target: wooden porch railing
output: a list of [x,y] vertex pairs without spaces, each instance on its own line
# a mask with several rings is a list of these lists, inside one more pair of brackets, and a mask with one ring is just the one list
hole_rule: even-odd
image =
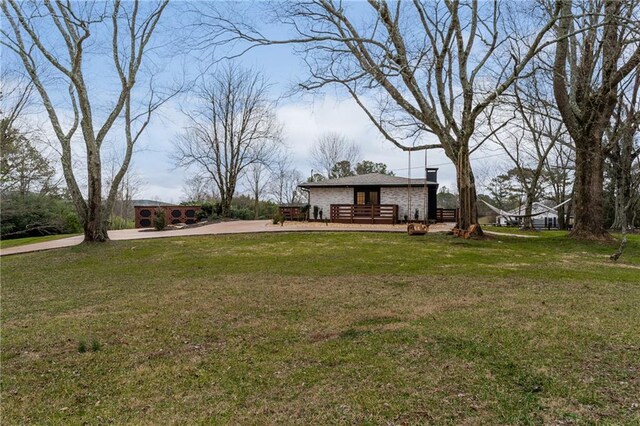
[[457,223],[458,219],[459,209],[448,209],[438,208],[436,211],[436,222],[442,223],[443,222],[452,222]]
[[305,214],[302,213],[302,208],[299,206],[280,206],[279,209],[280,215],[285,219],[291,221],[301,221],[306,219]]
[[352,223],[395,224],[397,220],[398,210],[398,206],[394,204],[366,205],[334,204],[330,204],[330,221],[340,223]]

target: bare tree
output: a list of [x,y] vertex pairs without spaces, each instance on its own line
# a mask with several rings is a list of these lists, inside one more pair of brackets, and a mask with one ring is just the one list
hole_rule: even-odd
[[23,199],[30,193],[36,191],[42,194],[48,192],[54,187],[52,183],[55,173],[50,160],[35,145],[39,138],[39,132],[31,130],[34,126],[25,126],[22,119],[25,114],[25,110],[30,103],[33,93],[33,84],[19,74],[3,69],[0,78],[0,191],[1,195],[16,194]]
[[175,158],[178,166],[193,166],[201,173],[212,179],[216,186],[220,197],[223,216],[227,216],[239,181],[251,165],[265,162],[281,142],[281,127],[275,116],[275,103],[269,99],[267,82],[260,73],[230,65],[219,72],[205,78],[195,94],[195,101],[190,101],[188,112],[189,125],[178,139]]
[[634,77],[630,82],[629,90],[622,90],[619,96],[618,104],[613,115],[614,119],[613,125],[605,132],[605,138],[608,142],[609,149],[606,156],[610,160],[614,194],[614,221],[609,229],[623,231],[633,228],[634,223],[635,209],[640,201],[640,133],[637,129],[640,125],[640,112],[638,108],[640,101],[640,73],[636,72]]
[[279,204],[294,204],[302,201],[302,195],[300,190],[297,185],[302,183],[304,179],[301,173],[293,168],[292,161],[290,154],[286,152],[282,152],[277,158],[273,165],[271,179],[268,188],[269,193],[274,197]]
[[346,161],[350,164],[356,164],[360,159],[360,149],[356,144],[350,141],[343,135],[333,132],[329,132],[320,136],[315,140],[310,152],[311,162],[313,167],[316,172],[323,173],[326,178],[331,178],[334,167],[341,161]]
[[[548,157],[556,143],[561,143],[566,134],[562,121],[558,119],[558,115],[551,94],[546,93],[545,88],[551,86],[544,71],[539,71],[530,78],[519,81],[514,84],[511,93],[506,98],[500,109],[509,108],[515,113],[509,124],[501,131],[494,133],[493,141],[501,147],[513,165],[512,173],[514,173],[521,187],[525,197],[525,205],[523,223],[523,229],[534,229],[532,218],[533,204],[543,192],[543,181],[546,181],[545,165]],[[489,128],[494,128],[493,119],[495,116],[488,119]]]
[[[129,168],[121,180],[117,190],[116,196],[110,216],[110,220],[113,222],[114,218],[118,217],[130,220],[134,220],[134,208],[133,201],[138,195],[145,182],[132,168]],[[116,162],[112,162],[111,172],[106,180],[107,186],[110,186],[117,172],[118,167]]]
[[640,9],[638,0],[617,1],[613,0],[599,1],[580,0],[575,2],[568,0],[557,0],[556,5],[561,8],[561,18],[557,28],[558,42],[555,53],[553,83],[555,98],[564,123],[575,144],[576,151],[574,196],[575,224],[572,233],[574,237],[588,239],[608,238],[604,226],[603,172],[606,153],[610,148],[603,139],[606,130],[610,127],[618,96],[621,82],[632,72],[636,72],[640,61],[640,45],[637,40]]
[[271,172],[270,167],[271,165],[264,162],[256,162],[249,166],[246,178],[248,186],[254,202],[254,219],[259,219],[259,203],[267,188],[270,182],[269,176]]
[[201,202],[217,200],[220,198],[216,192],[215,184],[209,176],[205,174],[195,174],[186,179],[182,189],[185,197],[184,201],[192,202],[194,201]]
[[[555,23],[557,9],[550,19],[542,18],[542,12],[531,4],[466,1],[429,2],[417,0],[407,3],[370,0],[367,4],[346,4],[340,1],[324,0],[310,0],[278,6],[277,16],[297,33],[295,37],[285,40],[271,40],[246,23],[234,22],[220,13],[203,13],[203,22],[216,43],[242,40],[250,43],[249,48],[261,45],[295,43],[309,68],[309,78],[300,86],[311,91],[335,84],[347,91],[386,139],[405,151],[442,148],[456,167],[460,207],[459,227],[465,229],[477,223],[477,206],[475,182],[470,163],[470,155],[483,141],[475,138],[480,117],[519,76],[533,57],[544,47],[553,43],[547,35]],[[423,138],[432,135],[439,143],[424,143]],[[376,97],[381,101],[372,104],[370,99]],[[541,23],[535,22],[535,15],[541,16]],[[518,19],[525,12],[528,19]],[[525,24],[534,21],[530,27]]]
[[[573,197],[573,185],[574,179],[573,174],[575,167],[575,151],[573,147],[570,143],[555,143],[546,158],[544,166],[545,179],[549,184],[551,197],[555,205],[561,204]],[[558,208],[558,224],[560,229],[567,229],[569,225],[569,221],[572,209],[571,202],[564,204]]]
[[13,129],[17,129],[19,119],[23,114],[26,108],[31,102],[34,89],[33,84],[21,75],[4,68],[0,72],[0,136],[4,139],[8,138]]
[[[149,122],[152,112],[162,104],[154,90],[149,94],[147,103],[141,111],[136,110],[133,98],[133,89],[140,77],[139,73],[145,54],[168,0],[140,5],[139,1],[122,3],[118,0],[111,3],[76,3],[46,0],[42,2],[19,2],[15,0],[5,0],[0,3],[7,25],[2,29],[0,43],[17,55],[41,99],[61,149],[62,168],[67,187],[84,228],[84,241],[108,241],[108,219],[121,182],[128,168],[135,144]],[[101,121],[95,94],[98,90],[91,90],[85,75],[89,48],[105,39],[104,28],[110,28],[111,66],[118,79],[114,101]],[[102,145],[119,118],[123,120],[125,147],[122,163],[111,184],[104,201],[101,151]],[[83,139],[86,157],[87,193],[85,199],[73,168],[74,154],[71,142],[76,138]],[[67,99],[63,100],[65,91],[60,89],[60,82],[65,86]],[[64,115],[67,109],[71,110],[70,120]]]

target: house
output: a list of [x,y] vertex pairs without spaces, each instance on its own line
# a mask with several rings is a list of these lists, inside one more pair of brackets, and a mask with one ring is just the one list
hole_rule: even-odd
[[[558,229],[558,215],[556,212],[540,203],[534,202],[532,208],[532,223],[535,229]],[[525,216],[526,205],[522,205],[506,212],[509,215],[498,215],[496,218],[496,226],[521,226],[523,220],[522,216]]]
[[308,192],[309,211],[310,219],[313,219],[313,206],[317,206],[323,213],[323,218],[328,219],[332,222],[353,223],[383,223],[392,224],[405,221],[405,215],[408,220],[415,220],[417,210],[417,220],[424,221],[426,210],[430,221],[437,221],[437,169],[431,167],[427,172],[427,179],[410,179],[403,177],[373,173],[326,180],[315,182],[308,182],[298,185],[301,189]]

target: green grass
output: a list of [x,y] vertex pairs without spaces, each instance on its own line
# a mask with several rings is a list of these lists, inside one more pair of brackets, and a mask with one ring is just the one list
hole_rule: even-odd
[[640,423],[640,237],[630,236],[626,252],[617,264],[607,260],[616,244],[579,243],[559,236],[531,239],[502,236],[480,241],[455,239],[441,234],[410,238],[403,234],[349,233],[295,233],[177,238],[114,242],[2,258],[2,372],[1,379],[3,423],[180,423],[537,424],[583,423],[630,424]]
[[16,239],[0,240],[0,248],[4,249],[7,248],[20,246],[24,245],[50,241],[67,238],[74,236],[79,234],[55,234],[57,235],[52,235],[33,237],[28,237]]
[[485,226],[481,229],[491,232],[499,233],[504,234],[525,235],[541,237],[559,237],[568,235],[570,231],[556,230],[523,230],[517,227],[509,227],[489,226]]

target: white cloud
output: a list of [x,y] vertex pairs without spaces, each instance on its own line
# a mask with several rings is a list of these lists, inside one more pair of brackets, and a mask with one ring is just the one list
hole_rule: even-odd
[[[285,126],[286,139],[293,152],[296,166],[307,176],[310,172],[309,152],[315,139],[322,134],[329,131],[337,132],[346,136],[360,146],[363,158],[368,160],[384,163],[399,176],[408,176],[408,154],[402,151],[384,139],[355,102],[351,99],[339,99],[329,96],[325,96],[320,100],[313,103],[297,102],[284,105],[278,109],[278,115]],[[428,162],[430,166],[436,165],[440,168],[439,179],[442,184],[448,187],[455,187],[455,170],[452,163],[447,159],[442,150],[431,150],[428,155]],[[412,177],[424,177],[424,152],[412,153]]]
[[[309,152],[316,138],[326,132],[337,132],[344,135],[359,145],[364,159],[384,163],[399,176],[408,176],[408,154],[400,150],[384,139],[353,100],[326,96],[313,102],[301,100],[284,104],[279,107],[277,113],[284,126],[286,141],[293,154],[295,167],[306,177],[310,172]],[[137,197],[175,203],[183,200],[183,185],[190,172],[182,168],[176,168],[171,157],[176,136],[182,131],[187,121],[175,101],[164,106],[153,119],[136,146],[132,162],[131,171],[139,176],[144,182]],[[439,167],[439,183],[450,188],[455,188],[455,169],[441,150],[431,150],[428,155],[429,165]],[[412,153],[412,177],[424,177],[424,153]],[[120,128],[115,126],[109,139],[118,139]],[[105,160],[109,153],[105,151]],[[115,148],[110,146],[109,151]]]
[[[302,100],[281,105],[277,112],[279,119],[283,122],[286,141],[293,154],[295,167],[306,176],[310,173],[309,151],[315,139],[324,133],[330,131],[342,133],[360,146],[363,158],[377,162],[383,162],[399,176],[408,176],[408,154],[403,152],[381,137],[379,133],[366,116],[351,99],[338,99],[329,95],[313,102],[306,102]],[[141,141],[134,158],[134,169],[146,182],[140,193],[140,198],[158,199],[169,202],[179,202],[183,197],[182,188],[189,172],[180,168],[174,168],[170,155],[173,149],[174,138],[183,128],[185,120],[177,106],[173,105],[164,109],[162,117],[154,120]],[[453,166],[441,150],[430,150],[428,159],[430,165],[440,165],[439,182],[450,188],[455,187],[455,171]],[[412,153],[412,177],[423,177],[424,153]]]

